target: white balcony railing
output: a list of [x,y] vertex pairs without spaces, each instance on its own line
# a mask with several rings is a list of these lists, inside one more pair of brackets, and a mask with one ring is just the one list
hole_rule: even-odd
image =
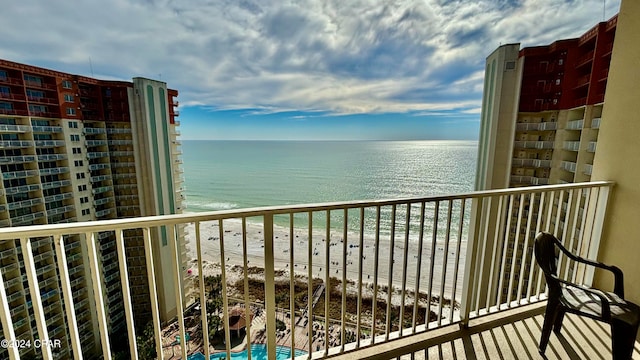
[[131,128],[107,128],[106,131],[109,134],[129,134],[132,132]]
[[92,134],[90,135],[99,134],[104,134],[106,133],[106,129],[104,128],[90,128],[87,127],[83,128],[83,133],[86,134]]
[[551,166],[551,160],[528,159],[527,159],[513,159],[511,164],[515,167],[525,167],[546,168],[550,168]]
[[517,148],[543,149],[553,149],[554,145],[554,141],[515,141],[513,145]]
[[54,133],[61,133],[62,131],[62,127],[60,126],[40,126],[34,125],[32,128],[34,133],[35,132],[39,132]]
[[17,156],[4,156],[0,157],[0,163],[12,163],[16,164],[18,163],[35,162],[36,160],[36,156],[34,155],[19,155]]
[[516,130],[519,131],[543,131],[556,130],[557,128],[557,122],[541,122],[539,123],[517,123],[516,126]]
[[[64,224],[32,226],[0,229],[0,240],[10,246],[21,247],[28,286],[24,288],[31,296],[38,338],[46,341],[54,337],[47,329],[31,245],[52,237],[60,280],[61,308],[68,320],[67,348],[78,354],[83,350],[74,305],[74,294],[92,292],[95,303],[99,347],[105,359],[111,359],[105,288],[99,285],[106,275],[100,272],[98,250],[111,241],[118,253],[118,266],[131,359],[138,359],[136,333],[123,234],[134,229],[142,230],[157,356],[161,359],[166,351],[160,321],[155,271],[169,271],[176,286],[177,327],[180,338],[185,340],[185,293],[186,287],[179,286],[186,275],[178,259],[181,247],[177,235],[185,225],[194,231],[193,265],[196,273],[192,290],[203,300],[208,298],[203,271],[215,263],[220,265],[220,314],[228,314],[233,305],[239,304],[246,309],[260,307],[262,322],[247,322],[246,334],[252,334],[250,326],[260,324],[269,359],[274,360],[281,331],[276,330],[276,319],[289,319],[299,325],[285,335],[292,349],[303,348],[309,352],[306,358],[321,358],[336,354],[348,353],[355,358],[364,358],[360,350],[386,344],[389,340],[419,336],[447,324],[459,323],[465,325],[471,318],[546,299],[543,275],[534,264],[530,235],[543,230],[556,234],[569,249],[586,258],[596,258],[604,215],[612,182],[593,182],[561,185],[530,187],[421,198],[283,206]],[[93,289],[71,288],[67,258],[65,243],[68,235],[81,240],[87,248],[83,260]],[[199,330],[200,349],[208,359],[210,352],[208,317],[207,302],[202,300],[198,311],[189,313]],[[590,284],[593,274],[562,256],[558,263],[558,276],[579,283]],[[11,316],[4,287],[0,287],[0,317],[4,339],[15,340],[14,324],[21,320]],[[169,263],[154,269],[154,233],[168,233]],[[257,304],[249,295],[250,271],[264,281],[264,295]],[[226,356],[230,356],[230,318],[223,315],[221,324]],[[385,357],[401,356],[412,350],[385,346]],[[54,357],[55,348],[45,346],[37,349],[46,360]],[[179,347],[183,360],[195,349],[182,343]],[[20,358],[19,349],[10,347],[7,351],[10,359]],[[22,276],[0,271],[0,284],[9,276]],[[235,268],[242,278],[234,282],[230,274]],[[100,233],[111,235],[99,244],[97,238]]]
[[583,127],[584,123],[584,119],[581,119],[577,120],[573,120],[568,122],[566,126],[566,129],[569,130],[581,130]]
[[564,141],[563,144],[563,149],[571,151],[579,151],[580,147],[580,141]]
[[583,173],[587,175],[592,175],[593,165],[591,164],[584,164],[584,168]]
[[561,168],[567,171],[574,173],[576,172],[577,165],[575,162],[567,161],[562,161],[561,166]]
[[6,133],[4,132],[13,133],[23,133],[31,131],[31,127],[27,125],[16,125],[0,124],[0,133]]

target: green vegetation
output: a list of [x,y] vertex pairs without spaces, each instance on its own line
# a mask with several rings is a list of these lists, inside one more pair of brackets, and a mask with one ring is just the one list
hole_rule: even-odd
[[207,302],[206,304],[209,338],[212,343],[221,340],[218,335],[220,327],[222,324],[222,320],[220,313],[223,307],[221,274],[214,276],[208,276],[204,277],[205,289],[207,292]]
[[[294,297],[294,305],[296,310],[306,308],[308,304],[308,288],[306,278],[300,276],[296,276],[292,295],[289,280],[280,280],[275,282],[276,306],[285,309],[290,309],[290,296]],[[342,291],[341,280],[334,278],[330,278],[329,291],[329,310],[328,314],[330,319],[342,320]],[[251,301],[265,301],[264,283],[263,279],[249,278],[247,290]],[[347,321],[351,322],[350,315],[356,315],[358,310],[358,297],[354,294],[347,294],[345,298]],[[386,305],[386,296],[376,299],[376,318],[378,322],[386,322],[387,303]],[[326,294],[322,294],[316,305],[313,312],[314,317],[324,317]],[[400,306],[391,306],[390,316],[393,330],[397,330],[400,316]],[[405,306],[403,321],[403,326],[411,326],[413,321],[413,304]],[[371,314],[373,307],[373,298],[362,298],[361,309],[362,314]],[[419,304],[416,315],[416,322],[424,325],[427,312],[425,306]],[[231,285],[240,296],[244,296],[245,291],[244,278]],[[253,267],[246,270],[248,274],[263,274],[263,269]],[[314,290],[323,283],[322,279],[315,278],[311,281]],[[436,320],[437,316],[433,311],[429,311],[429,321]],[[451,304],[449,300],[443,299],[443,305]],[[380,286],[378,291],[385,291],[386,287]],[[364,327],[370,327],[372,324],[362,323]],[[426,303],[426,297],[421,297],[421,302]],[[438,302],[437,297],[432,297],[432,302]]]
[[136,340],[139,359],[146,360],[156,359],[157,356],[154,335],[153,323],[149,322],[145,327],[142,334],[138,335]]

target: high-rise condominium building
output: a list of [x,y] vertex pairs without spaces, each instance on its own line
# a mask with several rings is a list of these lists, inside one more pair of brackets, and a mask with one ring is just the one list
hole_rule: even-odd
[[[559,40],[549,45],[521,48],[519,44],[500,45],[486,60],[476,181],[475,188],[479,190],[589,181],[594,162],[597,141],[617,21],[617,15],[607,21],[599,23],[578,38]],[[519,260],[523,253],[523,238],[535,236],[533,228],[527,234],[524,226],[519,226],[520,233],[515,234],[519,217],[540,206],[540,199],[516,198],[502,205],[512,207],[511,219],[503,219],[504,223],[496,227],[507,236],[493,235],[510,243],[505,255],[510,261],[515,255]],[[563,207],[559,202],[569,200],[566,196],[553,199],[559,218],[564,218]],[[503,262],[508,268],[513,262],[518,267],[531,265],[529,261]],[[522,297],[513,286],[511,300]],[[565,224],[558,220],[558,228],[562,230]],[[496,289],[506,296],[508,291],[504,289]],[[535,228],[536,213],[531,215]],[[526,284],[527,279],[516,279]],[[528,219],[520,219],[523,225]]]
[[519,186],[588,181],[590,177],[596,146],[617,20],[617,15],[608,21],[600,23],[578,38],[557,41],[550,45],[522,48],[517,44],[502,45],[487,58],[482,108],[476,189],[480,190]]
[[[21,226],[180,213],[182,209],[182,191],[181,148],[178,139],[177,91],[170,89],[162,82],[135,77],[132,82],[106,81],[0,60],[0,220],[0,227]],[[90,354],[99,348],[96,314],[90,274],[87,265],[87,245],[80,234],[64,238],[67,263],[83,354]],[[44,237],[31,242],[49,337],[62,340],[62,346],[53,349],[58,358],[69,358],[68,333],[52,237]],[[37,336],[27,279],[24,275],[23,250],[20,239],[0,243],[0,264],[17,339],[34,340]],[[102,288],[112,342],[127,338],[114,232],[96,233]],[[142,231],[133,229],[124,233],[128,269],[136,327],[141,330],[151,317],[150,301]],[[174,281],[161,270],[172,268],[164,263],[171,260],[169,240],[178,239],[182,264],[186,264],[186,245],[183,228],[177,228],[152,234],[160,311],[163,320],[167,321],[176,315]],[[35,348],[22,348],[21,355],[27,356]]]

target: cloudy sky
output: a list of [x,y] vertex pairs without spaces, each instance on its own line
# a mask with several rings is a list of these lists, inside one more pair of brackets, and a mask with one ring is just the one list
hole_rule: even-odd
[[319,0],[101,0],[66,1],[19,0],[3,8],[0,18],[4,30],[0,40],[0,58],[98,78],[128,80],[136,76],[160,79],[179,91],[181,129],[183,139],[477,139],[485,57],[501,44],[519,42],[524,46],[543,45],[561,38],[577,37],[600,21],[617,14],[620,0],[520,0],[419,0],[415,1]]

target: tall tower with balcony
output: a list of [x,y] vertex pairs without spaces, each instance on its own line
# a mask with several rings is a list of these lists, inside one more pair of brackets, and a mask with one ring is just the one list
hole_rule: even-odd
[[[99,220],[182,212],[182,190],[181,159],[177,137],[177,91],[168,89],[165,83],[136,79],[132,82],[106,81],[0,60],[0,223],[2,227]],[[87,261],[87,247],[82,234],[64,238],[67,263],[83,354],[89,354],[100,347],[94,299]],[[53,350],[58,358],[70,358],[69,331],[64,314],[53,241],[50,236],[31,241],[49,337],[61,340],[63,345]],[[22,278],[24,263],[20,241],[0,243],[0,263],[13,317],[24,319],[13,324],[18,339],[35,340],[38,331],[32,325],[33,313],[27,281]],[[117,252],[114,232],[101,232],[94,235],[96,240],[104,300],[113,349],[126,332]],[[133,228],[124,233],[130,285],[135,295],[132,299],[137,329],[142,329],[151,318],[151,310],[142,232]],[[160,105],[152,112],[140,112],[136,94],[145,93],[147,82],[154,83],[154,101]],[[163,245],[169,238],[154,234],[158,258],[156,269],[170,266]],[[160,301],[165,320],[175,315],[175,304]],[[186,249],[184,229],[179,228],[172,232],[181,249]],[[147,194],[148,189],[155,189],[163,202],[151,201]],[[186,250],[181,250],[179,263],[186,263]],[[34,349],[24,348],[20,354],[28,357]],[[161,179],[153,177],[159,171]]]
[[[578,38],[559,40],[549,45],[523,48],[518,52],[515,69],[507,68],[505,55],[518,50],[519,44],[503,45],[487,58],[480,136],[476,190],[484,190],[501,188],[589,181],[591,176],[605,94],[609,66],[617,22],[617,15],[607,21],[599,23]],[[508,206],[515,210],[496,227],[503,228],[506,236],[504,241],[514,244],[521,238],[536,236],[533,232],[516,234],[514,227],[506,229],[507,224],[517,222],[521,199],[512,199]],[[566,202],[568,198],[558,197],[551,206],[557,207],[556,227],[562,231],[564,224],[562,219],[566,216],[562,202]],[[508,246],[507,258],[520,257],[524,251],[521,247]],[[523,200],[523,209],[528,210],[531,204]],[[520,266],[531,266],[530,262],[515,262]],[[515,72],[516,82],[508,73],[511,69]],[[519,298],[521,294],[512,293],[511,299]],[[506,91],[511,92],[511,96],[499,96]],[[494,289],[502,292],[505,297],[507,289]],[[502,73],[496,76],[495,69]],[[507,266],[513,262],[506,261]]]

